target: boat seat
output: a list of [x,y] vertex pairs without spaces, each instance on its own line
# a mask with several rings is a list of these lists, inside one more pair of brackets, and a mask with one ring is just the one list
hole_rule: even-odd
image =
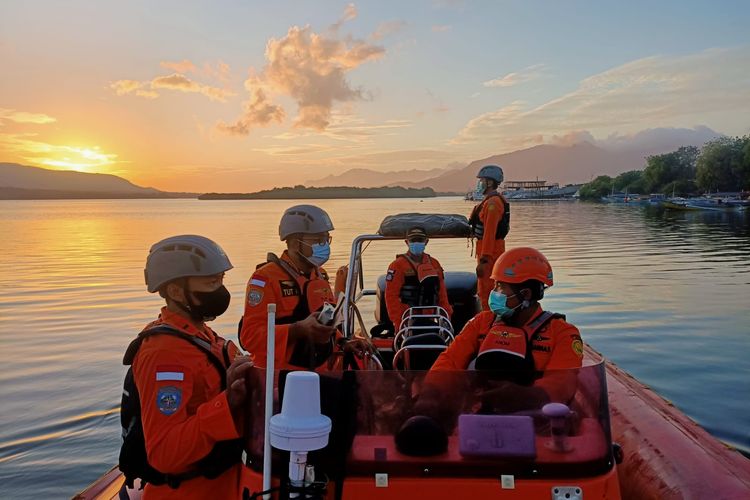
[[[450,319],[456,333],[460,332],[466,322],[482,310],[476,294],[477,281],[475,273],[459,271],[457,272],[445,272],[445,283],[449,301],[453,308],[453,313]],[[377,323],[371,330],[372,336],[382,338],[395,336],[396,331],[393,323],[388,315],[385,297],[386,275],[384,274],[377,279],[375,317]]]
[[433,332],[413,334],[405,338],[393,358],[393,367],[398,370],[429,370],[432,366],[440,354],[448,348],[445,341],[440,334]]

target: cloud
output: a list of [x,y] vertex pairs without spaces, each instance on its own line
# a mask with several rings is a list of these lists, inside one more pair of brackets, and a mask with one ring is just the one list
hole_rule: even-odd
[[542,64],[536,64],[527,67],[517,72],[509,73],[501,77],[491,80],[483,82],[483,87],[502,87],[502,88],[514,86],[537,78],[541,76],[544,65]]
[[160,62],[160,66],[180,74],[190,73],[216,80],[226,84],[230,78],[230,66],[226,63],[220,60],[213,64],[206,62],[201,69],[189,60],[185,59],[178,62],[164,61]]
[[[262,126],[269,123],[258,119],[258,115],[253,112],[252,99],[256,98],[255,89],[262,88],[270,94],[289,96],[297,103],[298,113],[293,123],[295,128],[323,131],[329,126],[334,103],[367,99],[368,95],[363,89],[351,87],[346,74],[366,62],[381,58],[386,51],[383,47],[349,37],[339,37],[336,32],[343,22],[356,16],[356,10],[350,3],[341,19],[326,33],[321,34],[313,32],[310,26],[289,28],[287,35],[279,39],[272,38],[268,41],[265,52],[266,64],[259,74],[252,74],[244,85],[251,93],[251,105],[245,104],[245,112],[234,125],[219,124],[219,130],[231,133],[248,133],[253,126]],[[277,111],[273,116],[279,116]]]
[[455,144],[483,144],[495,147],[516,145],[533,137],[549,138],[555,135],[564,135],[571,130],[588,131],[599,137],[616,132],[631,133],[645,128],[687,126],[706,121],[708,115],[723,121],[731,118],[740,123],[750,111],[750,47],[713,49],[678,57],[655,56],[633,61],[586,78],[580,82],[576,90],[531,108],[518,100],[498,110],[482,114],[470,120],[458,133],[451,142]]
[[197,68],[191,61],[186,59],[179,62],[174,62],[164,61],[160,62],[160,66],[166,69],[169,69],[177,73],[181,73],[196,72]]
[[[159,97],[157,90],[175,90],[188,93],[199,93],[215,101],[226,102],[227,98],[236,94],[227,88],[230,72],[229,65],[220,60],[214,65],[207,63],[201,69],[189,60],[185,59],[181,61],[161,61],[159,66],[176,72],[170,75],[158,76],[149,81],[143,81],[128,79],[114,81],[108,86],[119,96],[133,94],[137,96],[152,99]],[[187,77],[184,73],[193,73],[211,79],[217,80],[224,84],[224,88],[199,83]]]
[[0,126],[2,126],[3,121],[10,121],[21,124],[44,124],[56,122],[56,119],[45,114],[41,113],[32,113],[10,109],[0,108]]
[[154,78],[150,83],[151,89],[170,89],[190,93],[200,93],[212,100],[225,102],[227,98],[235,94],[228,90],[216,87],[200,84],[178,73],[175,73],[171,75]]
[[135,80],[119,80],[110,84],[110,88],[119,96],[134,94],[141,97],[152,99],[159,96],[158,89],[176,90],[188,93],[199,93],[215,101],[225,102],[227,98],[236,94],[229,90],[198,83],[179,73],[169,75],[156,77],[149,82],[143,82]]
[[434,32],[446,32],[451,30],[453,26],[449,25],[433,25],[430,29]]
[[388,36],[398,32],[402,30],[408,24],[404,21],[400,20],[395,20],[381,23],[378,27],[370,36],[369,38],[374,41],[379,41]]
[[358,14],[356,7],[352,2],[346,6],[342,15],[340,19],[329,28],[330,31],[335,32],[345,23],[356,18]]
[[285,115],[284,110],[280,107],[269,102],[262,88],[257,88],[252,90],[250,100],[244,103],[244,114],[238,121],[231,125],[221,122],[217,126],[218,130],[229,135],[247,135],[253,126],[264,126],[274,122],[283,122]]

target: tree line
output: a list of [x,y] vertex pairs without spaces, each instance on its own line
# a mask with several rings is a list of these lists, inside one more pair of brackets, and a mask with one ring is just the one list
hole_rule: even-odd
[[606,175],[599,176],[581,188],[580,195],[582,199],[598,199],[609,194],[613,191],[644,194],[653,193],[662,193],[666,195],[687,196],[715,192],[733,192],[750,190],[750,134],[742,137],[722,137],[708,142],[700,149],[694,146],[685,146],[669,153],[647,157],[644,169],[625,172],[613,178]]

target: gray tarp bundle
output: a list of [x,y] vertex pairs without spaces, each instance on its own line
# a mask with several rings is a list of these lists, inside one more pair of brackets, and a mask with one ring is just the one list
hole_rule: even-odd
[[471,233],[469,223],[466,216],[455,214],[431,214],[407,213],[388,216],[382,221],[378,230],[378,234],[385,236],[405,237],[407,230],[416,226],[422,227],[427,233],[429,237],[468,237]]

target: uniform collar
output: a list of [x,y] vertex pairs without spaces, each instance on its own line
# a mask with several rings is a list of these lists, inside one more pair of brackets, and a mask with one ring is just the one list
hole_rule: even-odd
[[409,252],[408,251],[404,255],[410,260],[418,264],[424,263],[425,259],[428,255],[424,252],[418,258]]
[[188,318],[181,314],[171,311],[165,306],[161,309],[159,318],[162,322],[175,327],[184,332],[194,336],[201,336],[209,339],[213,338],[213,333],[211,329],[204,325],[204,329],[200,329],[193,324]]
[[288,250],[284,250],[280,258],[290,265],[293,270],[299,275],[307,278],[311,280],[313,276],[317,276],[320,272],[318,268],[313,267],[310,272],[309,275],[300,270],[291,258],[288,252]]

